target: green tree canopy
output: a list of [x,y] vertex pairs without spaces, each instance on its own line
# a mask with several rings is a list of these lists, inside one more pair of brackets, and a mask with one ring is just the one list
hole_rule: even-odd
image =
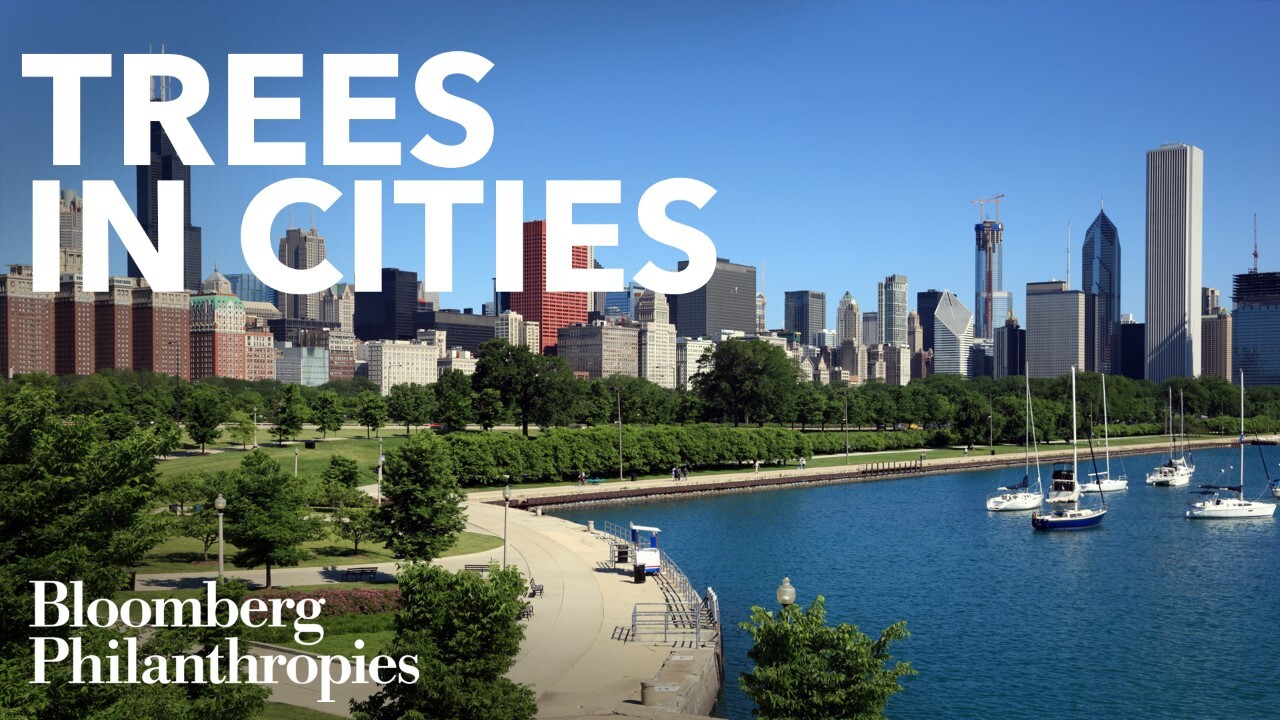
[[694,379],[695,388],[701,396],[709,419],[732,421],[734,425],[755,422],[762,423],[774,417],[786,417],[798,390],[799,374],[795,364],[783,349],[773,344],[757,340],[731,339],[716,346]]
[[365,391],[358,396],[355,415],[358,422],[367,428],[367,437],[371,437],[373,432],[378,430],[385,425],[388,418],[388,412],[386,400],[377,392]]
[[386,454],[382,492],[385,503],[378,511],[378,520],[387,530],[387,544],[399,557],[426,562],[438,557],[451,546],[459,533],[465,528],[464,498],[456,480],[449,446],[433,433],[420,433],[414,435],[404,444]]
[[833,718],[880,719],[890,698],[902,690],[899,677],[917,674],[907,661],[891,664],[890,643],[909,638],[905,622],[896,623],[885,630],[875,641],[850,624],[827,626],[824,597],[818,596],[807,610],[797,605],[784,606],[777,616],[760,607],[753,607],[751,620],[739,625],[752,636],[754,644],[747,657],[756,665],[750,673],[741,673],[739,680],[741,688],[759,706],[753,713],[763,720],[813,720]]
[[246,455],[234,475],[234,486],[228,496],[225,514],[227,540],[240,549],[231,559],[237,567],[252,568],[263,564],[266,569],[266,586],[271,587],[271,571],[273,566],[294,566],[310,555],[302,544],[321,535],[322,525],[310,516],[302,483],[262,450],[253,450]]
[[274,420],[271,431],[281,446],[286,438],[292,439],[300,432],[309,412],[306,402],[298,386],[294,384],[282,384],[272,403],[272,413]]
[[317,395],[311,407],[312,420],[322,432],[322,437],[327,437],[327,432],[337,432],[342,428],[344,417],[343,408],[339,397],[334,390],[322,390]]
[[388,417],[405,425],[406,435],[410,434],[412,425],[423,425],[429,422],[435,406],[435,396],[430,387],[415,383],[392,386],[386,400]]
[[225,391],[212,385],[196,384],[185,394],[183,402],[183,415],[185,429],[193,441],[200,444],[202,455],[207,443],[216,441],[222,434],[220,426],[227,420],[229,409]]
[[436,419],[444,425],[446,432],[463,429],[473,420],[473,395],[470,377],[460,370],[449,368],[440,373],[438,380],[434,385],[436,404]]
[[451,573],[436,566],[414,563],[400,573],[401,609],[396,620],[396,635],[386,653],[394,656],[417,655],[420,675],[416,683],[392,681],[365,702],[352,703],[353,716],[361,720],[527,720],[537,714],[532,687],[511,682],[506,676],[518,654],[525,631],[517,620],[527,585],[517,570],[493,568],[488,577],[466,572]]

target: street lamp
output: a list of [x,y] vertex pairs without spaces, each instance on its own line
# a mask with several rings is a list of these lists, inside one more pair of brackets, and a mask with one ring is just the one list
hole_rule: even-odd
[[383,453],[383,446],[382,439],[379,438],[378,478],[377,491],[377,505],[381,507],[382,501],[382,490],[381,490],[383,474],[383,465],[385,460],[385,456]]
[[619,478],[620,482],[624,480],[623,457],[623,449],[622,445],[623,439],[621,405],[621,386],[615,388],[617,394],[618,432],[619,473]]
[[253,409],[254,421],[254,435],[253,444],[256,449],[258,446],[258,410],[256,407]]
[[503,559],[502,568],[505,570],[507,566],[508,526],[509,505],[512,493],[509,485],[505,485],[502,492],[502,496],[504,500],[504,521],[503,544]]
[[298,465],[299,453],[299,449],[295,444],[295,451],[294,474],[295,478],[299,477],[298,476]]
[[844,417],[843,422],[846,442],[845,445],[846,465],[849,464],[850,445],[849,440],[848,415],[848,394],[849,386],[846,381],[844,396]]
[[218,515],[218,578],[220,583],[223,579],[224,565],[223,513],[226,506],[226,500],[220,493],[214,501],[214,506]]
[[776,591],[776,598],[784,610],[795,602],[797,592],[787,576],[783,580]]

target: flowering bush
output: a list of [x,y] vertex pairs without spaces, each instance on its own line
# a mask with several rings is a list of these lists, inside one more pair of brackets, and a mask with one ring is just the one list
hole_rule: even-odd
[[[284,598],[299,600],[305,598],[325,599],[321,617],[332,617],[344,615],[365,615],[398,611],[400,606],[400,592],[398,587],[389,589],[371,588],[354,588],[315,589],[302,591],[290,590],[286,588],[269,590],[253,595],[266,600]],[[281,617],[291,620],[296,616],[296,610],[287,607]],[[255,621],[259,618],[255,612]]]

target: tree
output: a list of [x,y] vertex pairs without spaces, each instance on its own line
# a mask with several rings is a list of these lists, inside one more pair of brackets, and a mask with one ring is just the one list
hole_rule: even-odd
[[335,534],[340,538],[352,542],[354,552],[359,555],[359,544],[377,536],[382,529],[375,516],[372,508],[365,506],[342,506],[333,516]]
[[220,427],[228,418],[228,409],[224,391],[211,385],[195,384],[184,397],[183,408],[185,429],[193,441],[199,444],[204,455],[206,443],[216,441],[222,434]]
[[699,366],[701,371],[694,377],[694,386],[704,402],[710,420],[731,420],[735,426],[755,422],[762,423],[772,417],[787,417],[787,411],[797,392],[799,377],[796,366],[784,350],[776,345],[756,340],[731,339],[715,347]]
[[322,437],[327,437],[327,432],[337,432],[342,428],[344,417],[341,402],[336,392],[332,390],[323,390],[317,395],[312,407],[312,421],[322,432]]
[[[35,661],[29,624],[35,613],[34,581],[80,582],[84,602],[111,597],[127,583],[128,573],[163,536],[163,515],[154,513],[155,458],[159,453],[157,434],[139,427],[120,440],[105,442],[95,419],[59,412],[53,391],[25,386],[14,395],[0,415],[0,599],[0,717],[164,717],[173,720],[195,720],[226,704],[221,720],[241,720],[258,715],[268,688],[246,684],[139,685],[71,684],[71,662],[51,666],[47,684],[32,684]],[[219,645],[225,658],[228,648],[223,640],[234,629],[161,629],[146,635],[138,645],[142,654],[204,653]],[[119,652],[108,645],[109,641],[122,648],[125,636],[115,627],[78,629],[65,627],[40,629],[39,635],[82,640],[84,653],[101,657]]]
[[294,566],[310,555],[302,543],[320,536],[321,525],[310,516],[302,483],[261,450],[254,450],[245,456],[234,476],[234,485],[226,499],[225,521],[228,541],[240,549],[231,559],[237,567],[252,568],[263,564],[266,569],[266,586],[271,587],[271,570],[273,566]]
[[380,394],[371,391],[361,392],[357,399],[356,414],[357,421],[367,428],[367,437],[371,437],[373,431],[378,430],[385,425],[388,418],[388,413],[386,401]]
[[342,455],[335,454],[330,457],[329,462],[322,474],[322,479],[350,488],[356,488],[359,484],[359,464],[354,460]]
[[256,427],[251,417],[242,410],[234,409],[229,413],[226,423],[228,432],[233,440],[241,442],[243,449],[247,449],[248,444],[254,441],[256,434]]
[[387,398],[387,413],[389,418],[405,424],[406,430],[406,435],[410,434],[411,425],[423,425],[429,422],[434,404],[434,395],[429,387],[416,383],[405,383],[392,387]]
[[450,368],[441,372],[434,386],[436,401],[436,419],[444,425],[446,432],[463,429],[470,423],[473,417],[473,410],[472,406],[473,394],[470,377],[459,370]]
[[519,419],[523,433],[527,436],[530,422],[545,427],[567,422],[575,405],[580,385],[566,362],[560,358],[535,355],[526,347],[512,345],[501,339],[494,339],[481,345],[473,387],[483,390],[489,388],[496,390]]
[[465,526],[464,498],[455,478],[451,453],[447,444],[433,433],[420,433],[410,437],[408,442],[386,454],[382,491],[385,503],[378,511],[378,520],[387,530],[387,545],[399,557],[426,562],[438,557],[451,546]]
[[495,426],[503,423],[507,420],[506,409],[503,404],[501,394],[494,388],[485,388],[476,394],[473,404],[476,419],[484,430],[490,430]]
[[742,673],[739,678],[740,687],[758,706],[755,715],[764,720],[806,720],[812,718],[881,718],[890,698],[903,689],[897,679],[917,672],[905,661],[885,667],[893,659],[889,652],[890,643],[910,637],[904,621],[886,628],[878,640],[873,640],[846,622],[833,627],[825,624],[825,599],[819,595],[806,610],[796,605],[784,606],[778,617],[760,607],[753,607],[751,620],[739,625],[752,636],[754,644],[747,657],[756,664],[751,673]]
[[524,602],[526,583],[516,569],[493,569],[488,577],[463,571],[455,574],[431,565],[412,563],[400,573],[401,609],[396,618],[396,634],[386,653],[393,656],[417,655],[420,678],[411,684],[397,677],[364,702],[352,703],[353,716],[361,720],[395,720],[406,718],[465,720],[528,720],[538,713],[532,687],[515,683],[506,677],[519,651],[525,631],[517,619]]
[[282,446],[285,438],[293,439],[301,430],[308,413],[307,405],[298,386],[294,384],[283,384],[273,400],[272,407],[274,421],[270,432],[277,438],[277,442]]

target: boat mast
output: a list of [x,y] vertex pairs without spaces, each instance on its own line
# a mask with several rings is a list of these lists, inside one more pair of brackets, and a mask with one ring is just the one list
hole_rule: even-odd
[[1180,389],[1180,435],[1181,445],[1180,450],[1181,456],[1185,461],[1186,453],[1185,419],[1185,407],[1183,390]]
[[1072,405],[1072,418],[1073,472],[1072,477],[1074,482],[1078,485],[1078,452],[1077,429],[1076,406],[1076,390],[1075,367],[1074,364],[1071,369]]
[[1102,390],[1104,430],[1105,471],[1108,479],[1110,479],[1109,444],[1109,437],[1107,411],[1107,406],[1105,382],[1105,373],[1101,374]]
[[1167,427],[1169,435],[1170,445],[1170,461],[1174,460],[1175,448],[1175,444],[1172,423],[1172,390],[1171,386],[1168,390],[1167,421]]
[[1244,418],[1244,389],[1243,370],[1240,370],[1240,427],[1241,431],[1240,438],[1240,467],[1239,496],[1241,501],[1244,501],[1243,485],[1244,475],[1244,467],[1243,463],[1244,451],[1244,435],[1245,431]]
[[1031,410],[1031,401],[1029,389],[1029,377],[1024,375],[1026,400],[1026,410],[1024,420],[1024,459],[1025,475],[1029,480],[1030,462],[1030,434],[1031,420],[1030,416]]

